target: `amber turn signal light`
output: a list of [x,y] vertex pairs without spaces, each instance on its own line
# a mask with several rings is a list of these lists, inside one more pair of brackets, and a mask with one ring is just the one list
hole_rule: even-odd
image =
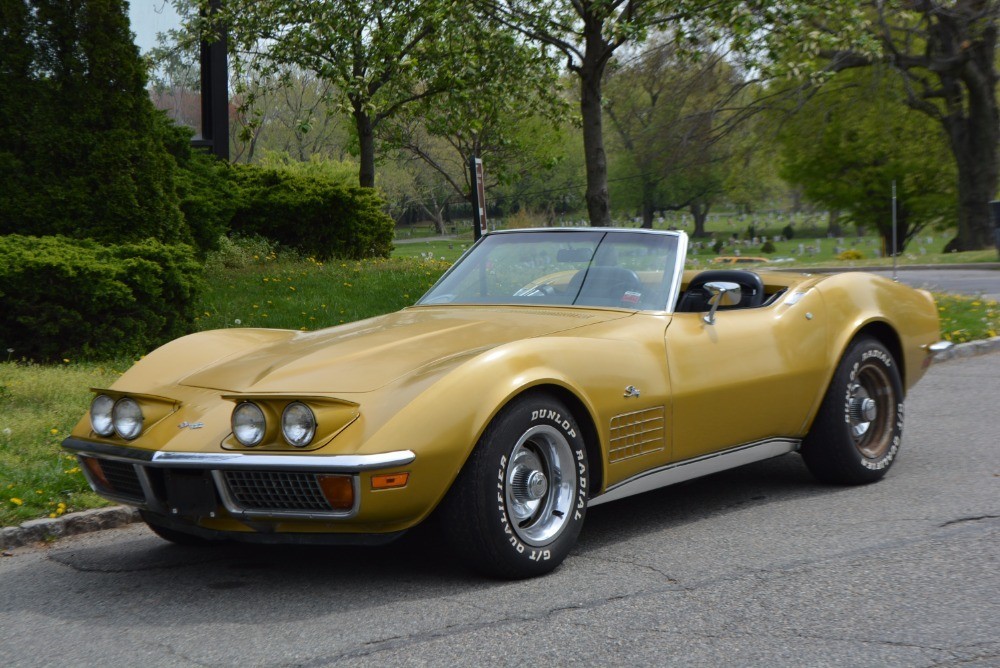
[[373,475],[371,481],[372,490],[380,490],[404,487],[408,482],[409,472],[386,474]]
[[105,475],[99,461],[97,459],[89,457],[79,457],[80,460],[94,479],[99,482],[100,485],[109,490],[113,490],[112,486]]
[[351,510],[354,505],[354,490],[352,476],[334,475],[319,475],[317,481],[324,496],[333,510]]

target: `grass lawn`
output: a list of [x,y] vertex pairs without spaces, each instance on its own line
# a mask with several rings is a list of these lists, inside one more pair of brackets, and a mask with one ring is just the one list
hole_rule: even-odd
[[[208,272],[208,289],[203,296],[196,327],[200,330],[233,327],[269,327],[311,330],[379,315],[414,303],[471,242],[458,240],[398,244],[393,259],[326,263],[267,255],[227,268],[218,263]],[[91,396],[88,387],[106,387],[135,361],[127,359],[101,362],[68,361],[48,367],[16,361],[15,350],[6,361],[0,360],[0,526],[16,525],[27,520],[110,504],[91,493],[74,460],[57,447],[87,409]],[[937,295],[942,323],[942,337],[957,342],[996,336],[1000,326],[1000,306],[974,298]],[[955,254],[970,262],[976,254]],[[816,262],[831,263],[830,258],[817,258]]]

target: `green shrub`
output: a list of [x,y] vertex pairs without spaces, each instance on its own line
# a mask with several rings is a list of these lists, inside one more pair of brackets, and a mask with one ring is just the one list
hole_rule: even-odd
[[367,257],[387,257],[391,251],[395,224],[384,210],[384,201],[375,190],[346,185],[318,176],[302,176],[279,169],[266,169],[254,166],[234,165],[232,172],[239,194],[236,211],[230,226],[232,231],[244,235],[260,235],[319,260],[334,258],[360,259]]
[[772,241],[768,240],[762,245],[761,249],[761,253],[772,254],[776,252],[776,248]]
[[793,226],[790,222],[789,224],[785,226],[782,230],[782,235],[785,240],[792,240],[795,236],[795,231]]
[[856,260],[863,259],[864,255],[862,251],[854,249],[849,249],[841,252],[837,257],[840,260]]
[[157,114],[146,90],[145,65],[132,41],[125,0],[16,0],[0,4],[0,154],[0,234],[64,235],[116,243],[154,237],[168,244],[190,241],[175,191],[174,164],[156,132]]
[[278,253],[278,248],[276,243],[258,235],[247,237],[239,235],[234,235],[230,237],[223,236],[218,239],[217,248],[207,256],[205,266],[207,272],[219,272],[229,269],[241,269],[275,259]]
[[201,280],[201,268],[195,261],[192,247],[184,245],[166,245],[151,239],[127,245],[103,246],[90,240],[73,240],[62,237],[35,237],[9,235],[0,237],[0,348],[13,348],[17,357],[46,361],[61,359],[142,353],[163,342],[190,331]]
[[219,238],[228,232],[229,224],[236,209],[236,190],[231,182],[229,164],[201,150],[193,149],[190,144],[192,132],[189,128],[176,125],[164,116],[159,120],[159,131],[165,147],[176,163],[175,182],[179,205],[191,237],[201,256],[218,248]]

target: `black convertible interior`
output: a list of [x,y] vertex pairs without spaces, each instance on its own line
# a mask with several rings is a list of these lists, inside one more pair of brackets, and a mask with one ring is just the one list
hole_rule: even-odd
[[698,273],[692,278],[680,296],[675,312],[703,313],[710,310],[709,300],[711,296],[705,285],[712,282],[727,282],[739,284],[741,290],[741,299],[738,305],[721,306],[720,310],[728,310],[760,307],[773,300],[778,293],[768,296],[762,280],[758,274],[747,270],[706,270]]

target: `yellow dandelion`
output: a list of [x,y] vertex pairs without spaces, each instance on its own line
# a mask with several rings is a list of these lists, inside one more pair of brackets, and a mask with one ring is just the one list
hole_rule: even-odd
[[23,500],[19,498],[15,497],[10,497],[10,502],[17,506],[19,506],[23,505]]
[[47,516],[50,518],[57,518],[57,514],[55,513],[51,513]]
[[52,435],[55,435],[59,433],[59,430],[55,428],[53,428],[49,430]]

